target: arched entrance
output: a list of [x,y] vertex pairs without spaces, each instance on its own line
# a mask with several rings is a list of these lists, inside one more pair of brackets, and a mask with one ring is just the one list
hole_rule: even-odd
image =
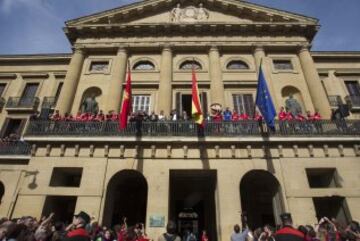
[[146,218],[146,212],[147,198],[148,186],[145,177],[139,172],[132,170],[124,170],[115,174],[110,180],[108,184],[103,219],[103,224],[109,227],[120,223],[123,217],[127,217],[127,223],[131,226],[140,222],[145,224]]
[[279,216],[283,211],[283,204],[281,196],[281,189],[280,185],[278,181],[270,172],[262,170],[254,170],[245,174],[242,179],[240,183],[240,190],[242,211],[247,214],[249,227],[253,229],[260,227],[266,224],[269,224],[273,226],[280,223],[279,220]]
[[4,197],[5,192],[5,188],[2,182],[0,182],[0,204],[1,206],[3,195]]

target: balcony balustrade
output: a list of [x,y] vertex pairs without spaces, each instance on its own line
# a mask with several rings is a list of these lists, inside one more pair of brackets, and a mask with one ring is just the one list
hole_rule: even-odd
[[21,97],[9,97],[9,98],[6,104],[6,108],[9,109],[28,109],[33,110],[37,109],[38,106],[40,101],[38,97],[25,98]]
[[103,122],[45,121],[35,120],[30,122],[26,131],[26,136],[69,136],[78,137],[125,136],[149,136],[158,137],[174,136],[191,137],[202,136],[225,137],[248,136],[260,136],[265,134],[271,136],[292,137],[343,136],[360,136],[360,120],[346,120],[332,121],[328,120],[310,121],[277,121],[275,127],[275,131],[268,130],[264,124],[257,121],[217,122],[207,122],[202,130],[195,122],[178,121],[138,122],[130,122],[126,129],[120,131],[118,122],[107,121]]
[[10,141],[6,142],[2,141],[1,143],[0,141],[0,155],[30,155],[31,150],[31,146],[28,143],[20,141]]

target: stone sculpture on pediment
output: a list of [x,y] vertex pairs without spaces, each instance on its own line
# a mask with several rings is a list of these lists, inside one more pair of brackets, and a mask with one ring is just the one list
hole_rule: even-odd
[[191,6],[181,9],[180,4],[177,4],[175,8],[174,7],[170,13],[170,21],[173,22],[189,22],[187,23],[198,22],[208,20],[209,16],[209,12],[203,7],[203,4],[200,4],[198,9],[197,7]]
[[180,7],[180,4],[177,4],[177,5],[171,12],[170,18],[171,22],[179,22],[180,20],[181,15],[182,11]]

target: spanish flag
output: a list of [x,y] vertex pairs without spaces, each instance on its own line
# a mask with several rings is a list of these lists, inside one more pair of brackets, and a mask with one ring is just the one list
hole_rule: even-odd
[[200,125],[202,128],[204,125],[204,120],[203,113],[202,113],[200,101],[198,88],[196,76],[194,66],[192,69],[192,117],[196,123]]
[[124,129],[127,127],[128,117],[131,111],[132,98],[131,83],[131,74],[130,63],[128,63],[128,72],[126,86],[124,90],[122,102],[122,106],[119,121],[119,125],[120,129]]

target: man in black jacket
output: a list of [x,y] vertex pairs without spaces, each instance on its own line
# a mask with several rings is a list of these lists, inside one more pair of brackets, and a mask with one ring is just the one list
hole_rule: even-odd
[[292,218],[290,213],[284,213],[280,215],[281,220],[282,220],[283,227],[275,233],[275,240],[278,241],[304,241],[304,234],[299,231],[293,227],[293,225]]
[[64,239],[64,241],[90,241],[90,237],[86,230],[85,231],[85,227],[90,221],[90,216],[86,213],[82,211],[79,214],[75,215],[74,214],[73,223],[66,229],[69,230],[69,231]]

